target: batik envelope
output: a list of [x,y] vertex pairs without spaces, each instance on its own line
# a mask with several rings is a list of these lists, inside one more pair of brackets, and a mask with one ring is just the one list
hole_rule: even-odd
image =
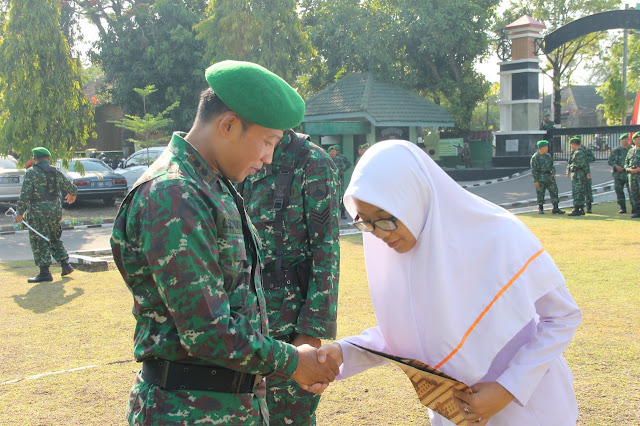
[[463,424],[465,420],[456,405],[453,398],[453,389],[464,391],[471,393],[470,388],[463,383],[428,365],[416,360],[398,357],[366,348],[356,344],[350,343],[355,346],[386,359],[390,361],[402,369],[410,379],[422,404],[451,421],[457,425]]

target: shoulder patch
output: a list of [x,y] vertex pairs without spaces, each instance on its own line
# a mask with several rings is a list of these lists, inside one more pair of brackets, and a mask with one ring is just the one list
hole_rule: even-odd
[[308,188],[309,188],[309,192],[312,198],[317,201],[320,201],[327,197],[328,191],[327,185],[325,181],[316,181],[309,183]]

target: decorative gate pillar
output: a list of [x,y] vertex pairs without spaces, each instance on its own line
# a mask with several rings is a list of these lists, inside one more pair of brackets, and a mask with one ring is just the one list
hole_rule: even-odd
[[[500,131],[496,133],[496,150],[493,162],[494,166],[502,167],[513,166],[525,166],[529,164],[530,157],[537,150],[536,142],[544,137],[547,132],[539,130],[540,120],[540,105],[542,101],[539,95],[538,85],[540,70],[540,60],[537,55],[542,32],[546,27],[541,23],[526,15],[505,27],[507,40],[503,40],[499,49],[500,63]],[[510,50],[508,44],[510,40]]]

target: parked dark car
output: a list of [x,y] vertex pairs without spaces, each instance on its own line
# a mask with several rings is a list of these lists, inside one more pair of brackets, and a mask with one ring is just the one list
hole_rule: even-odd
[[[70,160],[68,169],[62,168],[62,164],[59,160],[56,167],[78,187],[78,200],[95,199],[102,199],[105,205],[113,205],[116,197],[124,197],[127,192],[127,180],[121,175],[116,173],[107,165],[102,160],[87,158],[75,158]],[[84,170],[84,175],[78,172],[76,163],[80,163]]]

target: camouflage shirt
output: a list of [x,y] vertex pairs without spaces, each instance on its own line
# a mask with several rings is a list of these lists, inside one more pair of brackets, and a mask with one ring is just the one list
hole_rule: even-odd
[[52,211],[59,211],[61,208],[61,192],[65,192],[75,196],[77,193],[77,187],[58,170],[50,166],[47,161],[40,161],[26,171],[22,188],[19,200],[17,204],[17,215],[23,215],[28,209],[30,215],[36,214],[45,215]]
[[[299,154],[289,197],[289,203],[284,215],[284,245],[283,268],[288,268],[309,259],[312,263],[305,300],[299,287],[292,288],[286,287],[273,290],[265,287],[270,331],[275,337],[295,333],[321,338],[335,338],[339,272],[339,233],[337,189],[338,181],[337,169],[329,156],[315,144],[305,141]],[[276,252],[276,239],[273,232],[276,214],[273,204],[275,187],[279,169],[282,164],[292,164],[295,154],[289,149],[292,132],[287,131],[274,153],[273,162],[255,175],[249,176],[242,187],[248,213],[262,238],[265,274],[275,270]]]
[[531,171],[532,177],[534,182],[539,182],[546,176],[551,176],[556,174],[556,172],[551,155],[549,153],[541,154],[537,152],[531,157],[530,164]]
[[640,167],[640,149],[636,146],[635,146],[629,150],[626,156],[624,165],[625,169],[630,168],[636,167]]
[[625,178],[626,180],[627,175],[626,171],[619,172],[615,170],[615,166],[620,166],[624,168],[626,158],[627,154],[631,148],[631,146],[627,146],[627,148],[622,148],[624,147],[620,146],[612,150],[608,160],[608,164],[614,168],[614,169],[612,174],[614,178]]
[[[115,221],[111,241],[115,262],[133,296],[133,313],[136,320],[134,339],[134,355],[138,362],[151,357],[202,365],[216,365],[243,372],[264,375],[276,372],[288,377],[296,371],[298,360],[295,347],[268,337],[265,305],[257,256],[256,230],[250,223],[243,208],[238,209],[234,196],[240,199],[229,181],[210,168],[197,151],[176,132],[164,154],[148,169],[122,204]],[[240,422],[234,416],[239,405],[247,404],[246,398],[253,398],[253,394],[220,394],[220,411],[229,413],[229,423]],[[192,398],[184,391],[185,397],[181,400],[188,405]]]
[[568,161],[567,172],[569,172],[572,178],[577,173],[584,173],[585,176],[590,173],[590,169],[589,164],[586,159],[584,151],[580,149],[576,149],[570,156]]
[[340,181],[342,181],[344,174],[351,166],[352,165],[350,161],[345,156],[341,154],[337,154],[333,161],[336,166],[338,170]]

